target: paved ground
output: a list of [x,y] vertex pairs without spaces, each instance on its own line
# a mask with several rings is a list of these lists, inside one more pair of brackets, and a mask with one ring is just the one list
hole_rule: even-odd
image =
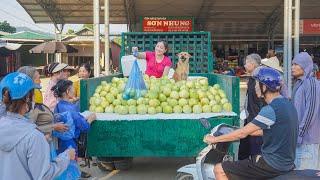
[[92,180],[96,179],[103,180],[109,179],[116,180],[151,180],[149,179],[156,180],[174,180],[176,175],[176,170],[185,165],[189,164],[194,163],[194,158],[135,158],[133,161],[133,167],[126,171],[122,171],[114,170],[116,171],[107,172],[101,171],[98,167],[94,166],[90,168],[89,172],[91,172],[93,176]]

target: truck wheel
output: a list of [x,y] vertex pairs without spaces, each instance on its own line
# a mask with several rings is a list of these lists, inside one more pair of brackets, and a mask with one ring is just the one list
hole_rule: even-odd
[[176,177],[176,180],[194,180],[193,175],[188,173],[179,172]]
[[115,169],[120,170],[129,170],[132,166],[132,164],[133,158],[122,158],[124,159],[120,158],[122,159],[116,160],[113,162],[114,164]]

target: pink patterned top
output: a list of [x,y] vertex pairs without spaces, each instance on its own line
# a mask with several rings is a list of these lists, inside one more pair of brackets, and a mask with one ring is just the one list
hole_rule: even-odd
[[155,52],[146,51],[146,62],[147,62],[145,74],[147,74],[149,76],[155,76],[157,78],[161,78],[163,74],[165,67],[171,67],[172,65],[171,59],[167,56],[164,56],[163,60],[160,63],[156,62],[156,57]]

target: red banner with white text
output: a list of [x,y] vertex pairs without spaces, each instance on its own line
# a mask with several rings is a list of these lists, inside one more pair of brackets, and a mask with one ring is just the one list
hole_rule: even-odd
[[193,30],[193,19],[191,18],[176,18],[176,19],[173,17],[144,17],[143,20],[142,24],[143,28],[142,31],[145,32],[192,32]]
[[304,35],[320,35],[320,19],[303,19],[305,20],[300,20],[300,33]]

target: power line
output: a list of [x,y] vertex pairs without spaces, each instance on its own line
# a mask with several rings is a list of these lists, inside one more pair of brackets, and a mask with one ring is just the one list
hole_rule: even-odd
[[1,12],[2,10],[2,13],[5,13],[15,18],[16,19],[31,25],[47,32],[48,32],[48,29],[46,29],[42,27],[35,24],[33,24],[25,20],[10,13],[9,12],[2,9],[0,9]]

